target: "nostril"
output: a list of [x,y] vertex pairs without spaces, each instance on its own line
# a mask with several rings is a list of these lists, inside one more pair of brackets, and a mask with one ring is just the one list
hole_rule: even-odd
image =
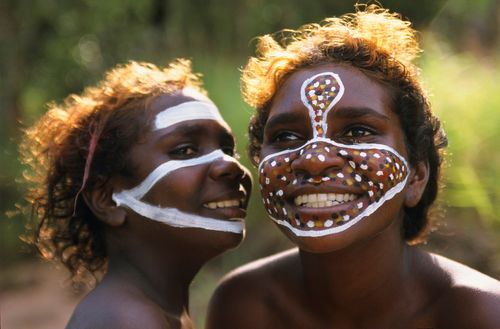
[[324,176],[325,175],[332,171],[336,171],[342,168],[345,164],[345,159],[337,154],[332,152],[321,152],[319,148],[315,148],[308,152],[305,152],[292,162],[291,168],[296,174],[301,173],[307,173],[309,177],[313,176],[314,177]]
[[210,165],[210,171],[209,175],[214,179],[240,179],[244,176],[244,172],[236,162],[229,161],[223,160],[215,161]]

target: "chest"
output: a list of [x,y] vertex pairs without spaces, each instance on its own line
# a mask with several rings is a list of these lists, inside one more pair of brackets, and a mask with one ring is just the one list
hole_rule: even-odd
[[325,302],[319,301],[319,308],[318,302],[312,303],[302,296],[288,292],[279,294],[267,299],[268,317],[263,328],[288,329],[302,329],[306,328],[323,329],[385,329],[389,328],[394,329],[407,329],[412,328],[425,329],[438,328],[434,309],[430,308],[414,311],[408,310],[408,312],[397,310],[383,314],[377,314],[369,311],[364,315],[356,317],[342,312],[334,306],[330,306]]

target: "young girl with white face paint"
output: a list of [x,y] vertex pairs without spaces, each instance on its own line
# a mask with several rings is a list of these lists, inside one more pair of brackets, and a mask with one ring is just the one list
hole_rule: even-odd
[[87,88],[81,96],[71,95],[62,106],[55,105],[27,132],[22,148],[25,161],[33,166],[34,173],[30,179],[35,184],[29,195],[40,221],[34,242],[45,258],[60,261],[69,268],[75,280],[88,280],[91,274],[101,283],[81,301],[68,324],[68,328],[192,328],[188,310],[188,288],[194,276],[205,262],[226,250],[238,245],[244,234],[244,220],[251,182],[248,172],[234,157],[235,142],[233,134],[216,107],[205,95],[197,75],[192,74],[189,61],[179,60],[162,70],[150,64],[132,62],[111,70],[96,87]]
[[260,37],[259,58],[252,58],[243,72],[243,89],[246,100],[258,110],[250,125],[250,154],[258,167],[259,183],[264,206],[270,218],[298,248],[247,265],[228,275],[222,282],[212,298],[207,321],[209,329],[240,328],[496,328],[500,322],[500,283],[494,279],[446,258],[422,251],[414,246],[428,228],[427,212],[436,197],[441,159],[440,149],[446,145],[446,138],[430,108],[417,77],[417,69],[411,62],[419,51],[413,30],[398,16],[373,6],[353,14],[326,20],[324,25],[309,25],[291,34],[295,37],[277,42],[269,36]]

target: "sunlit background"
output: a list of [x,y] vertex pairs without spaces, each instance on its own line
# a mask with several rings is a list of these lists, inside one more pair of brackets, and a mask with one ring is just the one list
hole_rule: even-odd
[[[97,82],[107,69],[131,59],[152,62],[161,66],[178,57],[192,58],[196,72],[203,72],[206,89],[236,133],[243,162],[249,165],[245,152],[247,122],[253,111],[241,101],[239,89],[239,71],[254,50],[256,36],[319,21],[326,17],[353,11],[355,1],[339,0],[222,0],[216,1],[194,0],[89,0],[83,1],[37,0],[27,1],[3,0],[0,5],[0,195],[0,328],[63,328],[75,305],[85,292],[73,292],[65,269],[41,262],[33,248],[23,243],[19,237],[25,230],[27,219],[16,214],[16,204],[22,204],[23,186],[17,182],[22,173],[16,150],[21,128],[29,125],[46,110],[45,104],[50,101],[60,101],[69,93],[82,91],[83,86]],[[441,0],[401,1],[393,0],[380,3],[410,19],[421,33],[424,52],[420,60],[422,75],[435,111],[442,119],[450,140],[440,207],[435,213],[440,217],[440,226],[424,247],[459,260],[500,280],[500,66],[500,0]],[[196,278],[191,291],[191,312],[199,328],[203,327],[206,304],[217,282],[225,272],[249,261],[291,246],[266,217],[256,194],[249,211],[246,240],[240,247],[211,261]]]

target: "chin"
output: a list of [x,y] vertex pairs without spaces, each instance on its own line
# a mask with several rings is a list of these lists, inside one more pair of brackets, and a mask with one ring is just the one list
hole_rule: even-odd
[[320,237],[300,237],[287,235],[294,244],[301,250],[311,253],[320,254],[333,252],[348,248],[350,246],[355,243],[356,239],[352,235],[348,234],[348,235],[333,234]]
[[212,250],[216,255],[237,247],[241,243],[245,236],[245,232],[237,233],[217,231],[201,229],[195,229],[197,233],[192,234],[194,235],[192,240],[197,243],[199,248],[204,249]]
[[390,222],[377,223],[372,221],[371,223],[360,222],[344,231],[326,235],[313,237],[307,236],[297,236],[285,227],[280,226],[281,231],[301,250],[311,253],[318,254],[324,254],[344,250],[357,244],[368,241],[386,229],[390,224]]

